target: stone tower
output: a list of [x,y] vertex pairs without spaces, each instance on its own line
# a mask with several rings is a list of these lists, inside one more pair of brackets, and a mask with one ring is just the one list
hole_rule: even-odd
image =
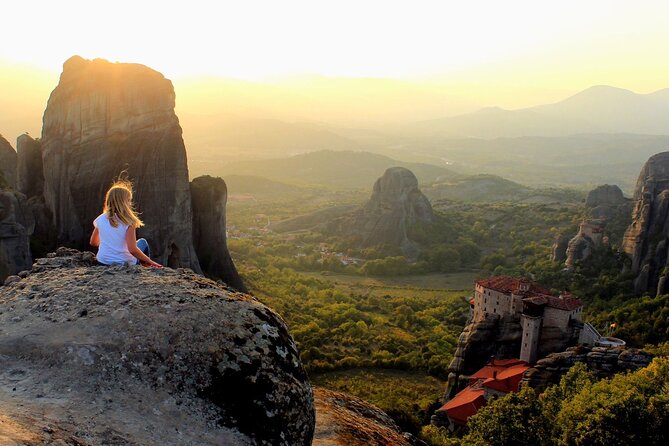
[[543,317],[539,315],[522,314],[521,318],[522,334],[522,338],[520,355],[520,359],[529,363],[532,364],[536,363],[540,336]]

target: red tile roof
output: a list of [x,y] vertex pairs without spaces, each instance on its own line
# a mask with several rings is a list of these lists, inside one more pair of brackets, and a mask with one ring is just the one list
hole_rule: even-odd
[[[538,305],[544,305],[563,310],[571,311],[583,305],[579,299],[568,294],[560,297],[552,295],[549,290],[543,288],[527,279],[508,276],[497,276],[477,281],[476,284],[480,286],[510,295],[512,293],[517,295],[524,296],[523,301],[529,302]],[[529,288],[525,291],[520,291],[521,284],[525,285]]]
[[582,306],[581,300],[569,295],[560,297],[549,295],[537,295],[523,298],[523,302],[529,302],[538,305],[547,305],[547,306],[563,310],[572,311]]
[[[511,294],[511,293],[524,295],[529,294],[549,294],[550,292],[527,279],[509,276],[496,276],[476,281],[476,284],[486,288],[501,292],[507,294]],[[528,291],[521,291],[520,288],[521,284],[528,285]]]
[[438,410],[445,411],[449,418],[455,423],[464,425],[470,416],[476,414],[478,410],[486,404],[485,393],[485,387],[501,392],[506,393],[518,391],[518,386],[525,372],[530,366],[527,362],[518,359],[498,360],[494,359],[471,376],[469,385]]
[[470,376],[470,384],[478,380],[484,380],[495,376],[499,376],[503,373],[509,370],[514,370],[518,367],[525,367],[525,371],[529,367],[527,363],[519,359],[509,359],[505,360],[493,359],[482,368]]
[[505,393],[513,392],[518,390],[518,386],[523,377],[525,371],[529,369],[529,365],[523,361],[522,364],[516,364],[500,372],[493,378],[488,378],[483,382],[483,386]]
[[481,388],[474,388],[469,386],[457,394],[454,398],[449,401],[438,410],[445,411],[450,419],[456,423],[465,425],[469,417],[476,414],[480,408],[486,404],[486,400],[484,396],[485,391]]

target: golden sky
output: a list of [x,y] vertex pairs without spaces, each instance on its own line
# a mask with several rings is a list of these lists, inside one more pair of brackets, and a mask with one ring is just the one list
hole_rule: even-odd
[[[556,101],[595,84],[607,84],[646,93],[669,86],[669,1],[567,0],[556,1],[530,0],[455,1],[395,0],[300,0],[234,1],[118,0],[103,3],[89,0],[31,1],[3,2],[0,36],[0,91],[17,93],[31,82],[44,82],[26,94],[41,98],[33,107],[42,109],[49,91],[55,86],[63,62],[75,53],[87,58],[101,57],[112,61],[137,62],[150,66],[176,82],[178,97],[186,98],[185,86],[202,77],[222,77],[283,84],[299,90],[298,80],[307,75],[398,79],[457,98],[474,107],[489,105],[515,108]],[[1,105],[12,105],[7,98]]]
[[[576,0],[434,1],[353,0],[185,1],[117,0],[113,2],[24,0],[3,3],[0,59],[59,71],[63,61],[73,54],[148,64],[171,77],[204,74],[256,79],[265,77],[308,73],[332,76],[355,76],[401,78],[432,77],[492,79],[500,68],[504,77],[554,88],[572,87],[575,78],[581,83],[627,82],[640,89],[666,77],[666,71],[653,74],[654,68],[665,68],[669,45],[669,1]],[[642,68],[651,71],[642,75]]]

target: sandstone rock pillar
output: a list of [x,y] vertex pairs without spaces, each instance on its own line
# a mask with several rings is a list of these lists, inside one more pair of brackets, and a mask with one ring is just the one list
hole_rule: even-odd
[[212,276],[220,278],[227,284],[240,291],[246,292],[246,288],[236,269],[227,247],[226,234],[226,212],[227,188],[223,179],[209,176],[201,176],[191,181],[191,195],[193,210],[193,241],[203,271]]
[[2,188],[4,182],[4,187],[15,188],[16,186],[16,174],[17,156],[16,152],[7,140],[0,135],[0,188]]

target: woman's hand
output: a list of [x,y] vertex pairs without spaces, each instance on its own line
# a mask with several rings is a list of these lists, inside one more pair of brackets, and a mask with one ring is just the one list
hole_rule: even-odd
[[127,229],[126,236],[126,241],[128,248],[129,252],[135,257],[136,257],[141,265],[154,268],[162,268],[162,265],[152,260],[147,256],[137,247],[136,234],[136,228],[131,226]]

